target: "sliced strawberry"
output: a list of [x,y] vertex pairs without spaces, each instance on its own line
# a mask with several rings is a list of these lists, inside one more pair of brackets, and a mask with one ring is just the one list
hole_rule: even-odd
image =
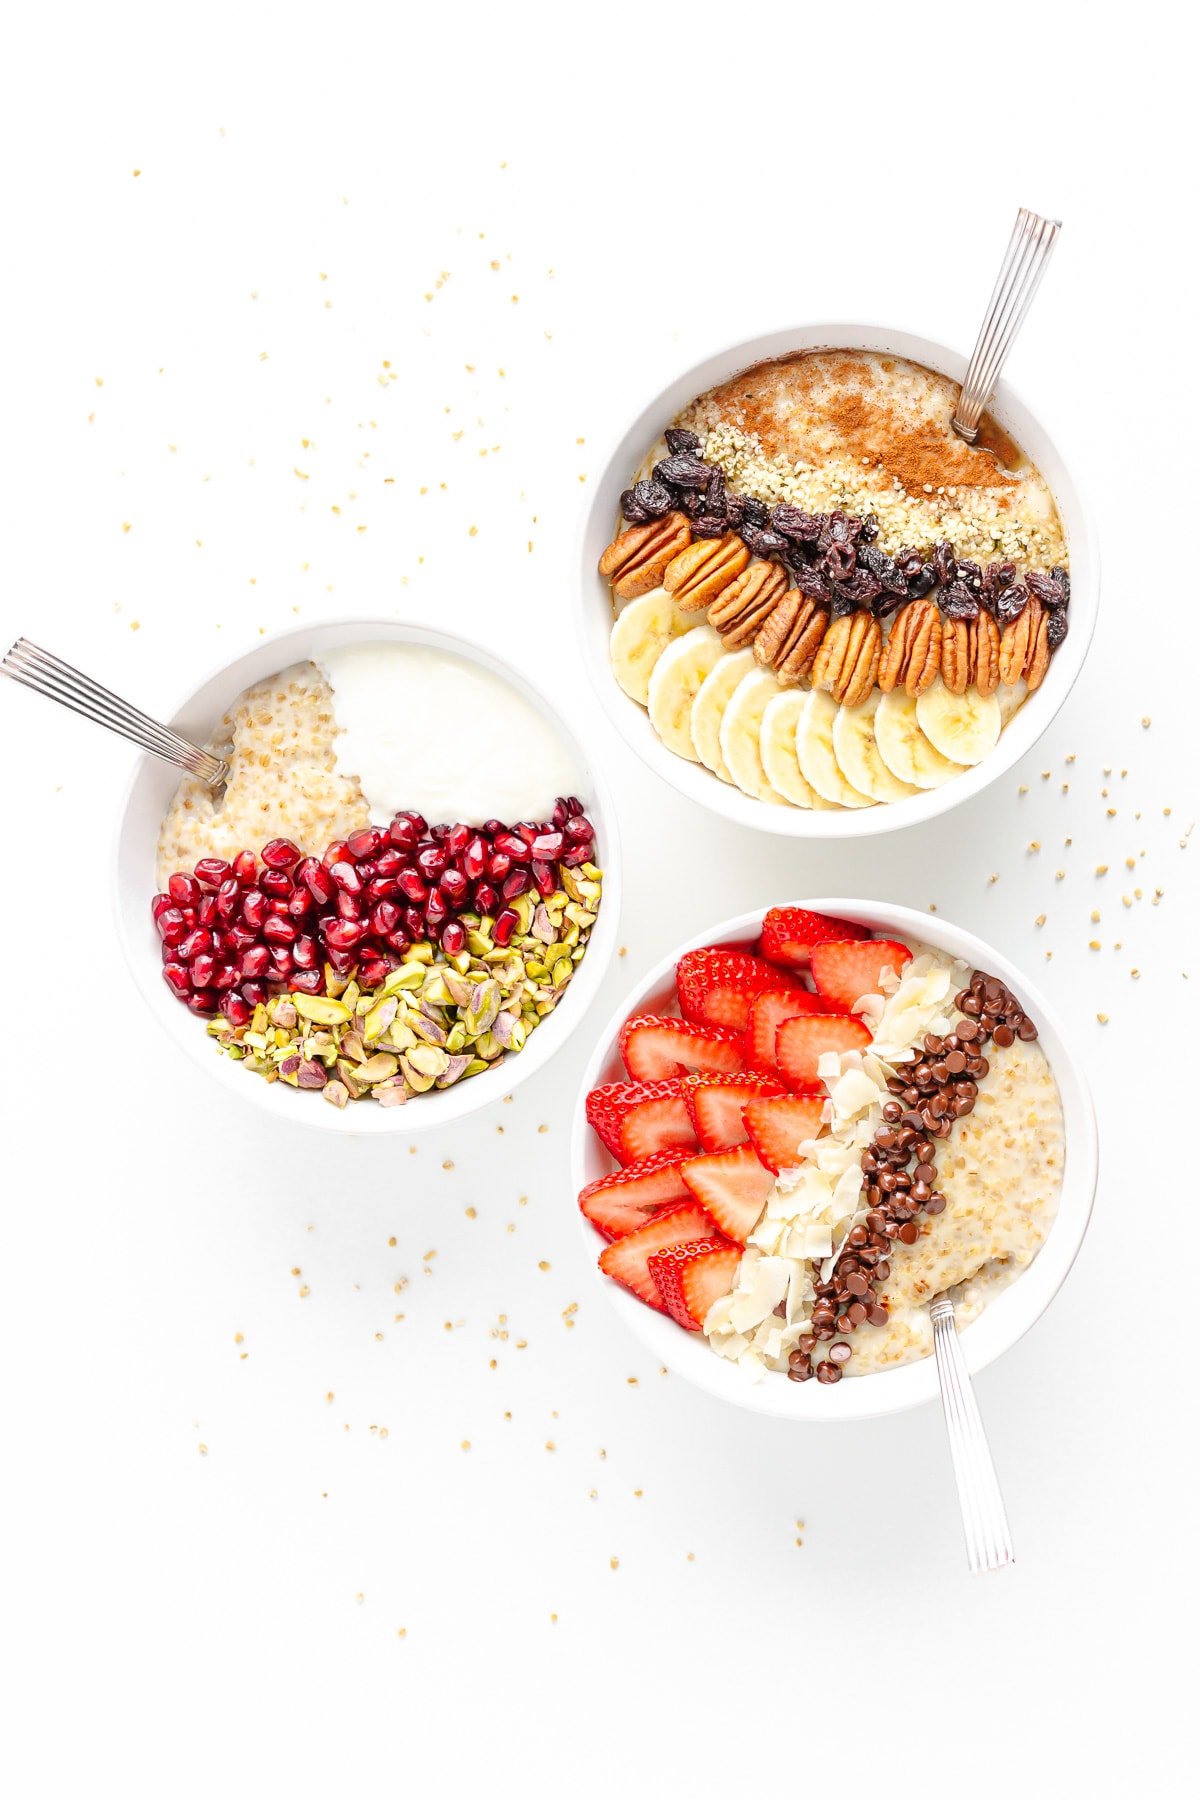
[[817,1070],[819,1056],[826,1052],[867,1048],[871,1041],[871,1033],[860,1020],[847,1014],[807,1015],[786,1020],[779,1027],[777,1038],[778,1067],[784,1080],[793,1092],[810,1094],[820,1085]]
[[880,976],[885,969],[898,973],[911,958],[911,952],[901,943],[880,939],[871,939],[865,942],[837,941],[814,946],[812,959],[813,977],[819,991],[847,1011],[853,1011],[861,998],[869,994],[881,993]]
[[688,952],[678,962],[676,976],[680,1009],[685,1018],[695,1023],[745,1030],[751,1000],[764,990],[801,985],[798,977],[787,976],[762,959],[742,951],[715,947]]
[[[642,1083],[612,1083],[596,1088],[588,1095],[585,1108],[588,1121],[611,1154],[623,1162],[638,1160],[664,1149],[693,1147],[697,1144],[683,1100],[679,1079],[669,1081]],[[659,1141],[652,1141],[648,1127],[652,1118],[662,1121],[662,1134]],[[642,1123],[623,1141],[627,1118],[637,1113]],[[668,1122],[674,1126],[673,1133],[667,1134]],[[667,1103],[651,1111],[654,1103]]]
[[722,1233],[742,1245],[757,1222],[774,1183],[773,1175],[758,1158],[749,1143],[721,1153],[688,1159],[681,1167],[681,1175],[693,1197],[716,1221]]
[[627,1020],[620,1034],[619,1049],[626,1068],[634,1080],[646,1082],[671,1078],[697,1071],[733,1072],[743,1067],[741,1033],[726,1029],[693,1024],[680,1018],[643,1015]]
[[789,968],[803,969],[808,968],[813,947],[827,941],[845,941],[869,937],[868,927],[795,907],[770,908],[763,920],[760,948],[763,958]]
[[687,1202],[666,1208],[647,1223],[606,1246],[598,1260],[602,1271],[625,1286],[647,1304],[659,1310],[663,1310],[662,1301],[648,1269],[649,1257],[657,1251],[682,1243],[711,1238],[716,1235],[714,1220],[699,1206]]
[[825,997],[802,988],[764,992],[756,996],[750,1005],[745,1046],[746,1062],[755,1069],[772,1070],[776,1067],[776,1044],[778,1027],[785,1019],[804,1014],[817,1014],[843,1010],[836,1007]]
[[715,1152],[731,1148],[745,1141],[747,1136],[743,1120],[743,1109],[746,1102],[759,1095],[783,1093],[783,1088],[774,1076],[745,1072],[729,1074],[701,1074],[684,1077],[681,1086],[695,1134],[705,1152]]
[[688,1190],[679,1172],[688,1155],[686,1151],[662,1153],[619,1169],[587,1185],[580,1193],[578,1203],[585,1215],[610,1238],[621,1236],[643,1225],[655,1208],[688,1198]]
[[673,1245],[650,1256],[647,1266],[666,1312],[686,1330],[700,1330],[711,1306],[733,1288],[742,1250],[721,1237]]
[[824,1101],[822,1097],[796,1094],[778,1098],[755,1098],[744,1108],[744,1120],[749,1139],[761,1162],[776,1174],[782,1169],[795,1167],[801,1160],[797,1150],[800,1143],[819,1135]]

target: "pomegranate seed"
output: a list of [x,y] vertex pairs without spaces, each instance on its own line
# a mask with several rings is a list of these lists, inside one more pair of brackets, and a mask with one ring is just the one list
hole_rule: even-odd
[[187,934],[188,928],[182,911],[173,905],[158,911],[155,922],[158,933],[163,942],[168,945],[178,945]]
[[488,848],[484,839],[477,835],[471,838],[461,856],[461,865],[464,874],[472,881],[479,879],[485,872],[488,862]]
[[303,970],[317,967],[319,960],[319,950],[316,939],[308,934],[298,937],[292,947],[292,956],[297,967]]
[[214,935],[214,952],[220,960],[227,961],[231,960],[236,961],[240,953],[241,947],[234,938],[231,931],[217,931]]
[[541,832],[532,840],[531,849],[535,861],[546,862],[556,861],[562,854],[564,846],[564,833],[555,831]]
[[360,879],[365,887],[373,879],[377,871],[377,864],[373,859],[367,858],[359,861],[357,868]]
[[449,915],[449,905],[439,890],[435,889],[429,893],[425,907],[425,921],[431,929],[435,930],[442,925]]
[[202,896],[200,884],[194,877],[181,873],[176,873],[169,876],[168,889],[171,900],[180,907],[198,905]]
[[262,936],[269,945],[289,945],[294,942],[298,934],[295,924],[290,918],[273,914],[265,920],[262,930]]
[[206,927],[198,926],[187,935],[178,945],[178,959],[189,964],[199,955],[211,953],[213,946],[212,932]]
[[266,944],[255,944],[243,951],[239,964],[239,973],[244,981],[257,981],[265,975],[270,965],[270,954]]
[[240,953],[258,942],[257,933],[242,924],[235,924],[224,936],[228,939],[232,948]]
[[463,823],[456,823],[450,829],[445,840],[447,848],[451,856],[456,858],[460,856],[472,838],[473,834],[471,828]]
[[[215,895],[206,895],[200,902],[199,906],[194,909],[194,915],[197,923],[210,929],[218,923],[218,915]],[[185,917],[193,913],[193,909],[184,909]]]
[[268,901],[268,917],[289,917],[290,900],[275,898]]
[[397,929],[387,934],[385,941],[389,948],[402,956],[409,947],[412,941],[408,933],[401,929]]
[[418,852],[416,858],[417,867],[422,875],[430,882],[435,881],[447,867],[449,862],[449,854],[444,844],[433,843],[423,846]]
[[178,952],[176,948],[165,943],[160,944],[160,955],[163,965],[178,959]]
[[388,841],[387,833],[374,827],[366,827],[351,833],[346,841],[352,857],[357,860],[373,857],[381,850]]
[[193,993],[189,998],[187,1002],[189,1009],[200,1015],[207,1015],[215,1013],[218,1009],[218,995],[211,990],[200,990]]
[[269,870],[286,871],[292,869],[301,858],[301,851],[292,841],[285,838],[277,838],[268,842],[261,850],[261,859]]
[[554,865],[547,863],[534,864],[533,877],[539,892],[543,897],[547,897],[555,891],[557,884],[556,870]]
[[531,886],[532,876],[528,869],[516,869],[511,872],[503,883],[502,892],[503,897],[507,902],[517,898]]
[[425,924],[422,910],[417,905],[409,905],[404,910],[403,918],[404,928],[413,943],[421,942],[425,935]]
[[400,891],[398,881],[394,878],[378,876],[366,884],[365,897],[368,902],[373,904],[381,900],[389,899]]
[[375,859],[375,871],[377,876],[390,878],[396,876],[404,865],[404,858],[400,850],[390,845]]
[[353,895],[339,893],[336,902],[336,914],[338,918],[356,921],[361,917],[361,901]]
[[257,859],[254,854],[248,851],[242,851],[235,856],[232,867],[232,873],[241,886],[249,886],[255,883],[257,876]]
[[335,840],[328,845],[321,860],[325,868],[330,868],[334,862],[350,860],[349,844],[343,840]]
[[368,990],[378,987],[387,977],[390,971],[388,963],[381,958],[364,958],[361,962],[358,973],[358,979],[361,986]]
[[306,868],[303,878],[304,884],[318,905],[328,904],[335,896],[337,888],[328,868],[314,861],[311,867]]
[[450,867],[442,874],[439,884],[441,890],[451,905],[457,907],[462,905],[469,890],[469,883],[465,874],[456,868]]
[[580,866],[584,863],[590,861],[590,845],[582,844],[574,844],[567,850],[561,860],[566,867],[574,868]]
[[163,966],[162,974],[164,979],[176,994],[185,999],[191,992],[190,974],[186,965],[177,961],[170,961]]
[[429,828],[429,837],[438,843],[444,843],[448,836],[451,828],[448,824],[440,824]]
[[400,892],[409,900],[416,904],[423,903],[426,896],[427,890],[425,883],[415,869],[404,869],[398,877],[398,884]]
[[332,950],[347,952],[353,949],[361,940],[365,934],[365,927],[358,921],[337,918],[327,923],[324,928],[325,944]]
[[485,835],[491,838],[495,838],[500,833],[506,831],[506,826],[502,821],[494,819],[486,820],[483,830]]
[[240,994],[228,992],[223,995],[220,1005],[221,1011],[233,1027],[239,1027],[248,1023],[252,1014],[251,1007]]
[[497,851],[492,853],[486,873],[493,882],[503,880],[509,873],[512,867],[512,858],[503,852]]
[[518,923],[518,915],[514,909],[507,908],[496,918],[492,933],[493,941],[502,948],[508,944]]
[[288,875],[281,871],[268,869],[261,877],[259,883],[262,892],[272,898],[288,899],[293,891],[293,884]]
[[218,962],[210,984],[217,992],[223,992],[233,989],[238,979],[236,969],[233,964],[226,962]]
[[156,923],[163,912],[172,907],[173,903],[168,894],[158,893],[152,898],[151,905],[152,917]]
[[255,931],[260,930],[270,910],[269,902],[267,896],[257,889],[250,889],[245,893],[242,901],[241,916],[246,926]]
[[361,893],[364,885],[359,873],[351,861],[338,861],[330,866],[329,873],[337,887],[343,893],[357,895]]
[[441,939],[441,945],[443,950],[447,955],[456,956],[462,952],[466,944],[466,931],[460,922],[456,920],[449,920],[443,928]]
[[353,949],[345,950],[329,949],[327,953],[329,963],[338,974],[349,975],[356,965],[357,957],[357,951]]
[[494,849],[508,855],[513,861],[528,862],[531,855],[529,846],[524,838],[515,832],[505,830],[498,834],[495,840]]
[[475,910],[482,914],[493,914],[497,908],[498,896],[494,887],[484,882],[480,882],[475,885],[474,894]]
[[269,978],[272,982],[279,983],[289,979],[293,971],[293,960],[288,949],[281,946],[271,946],[271,965]]
[[594,828],[586,816],[580,814],[571,817],[566,826],[565,835],[568,842],[574,844],[590,843],[594,837]]
[[537,836],[541,828],[535,821],[523,821],[518,823],[515,829],[517,835],[519,835],[526,844],[532,844],[533,839]]
[[215,906],[217,917],[223,925],[231,924],[237,915],[243,892],[236,881],[231,876],[219,886],[215,898]]
[[190,977],[193,987],[198,990],[210,987],[216,968],[215,958],[211,954],[202,953],[195,956],[190,965]]
[[419,813],[406,812],[396,814],[391,823],[389,834],[392,844],[402,851],[414,850],[426,832],[427,827],[425,819]]
[[399,926],[402,909],[390,900],[382,899],[372,910],[370,916],[371,929],[380,937],[385,937]]
[[553,827],[562,831],[569,816],[565,800],[560,797],[556,802],[553,810],[552,821]]
[[300,921],[315,909],[315,903],[312,896],[307,887],[297,887],[292,896],[286,903],[287,916]]
[[568,796],[565,801],[565,805],[568,815],[573,816],[580,816],[583,812],[583,804],[576,796]]
[[200,860],[195,864],[194,873],[198,881],[204,886],[215,890],[234,875],[234,868],[222,858],[208,857]]
[[310,969],[298,969],[292,977],[292,988],[296,991],[311,995],[323,993],[325,986],[325,977],[323,969],[318,967]]
[[241,989],[242,996],[252,1007],[264,1004],[268,997],[268,987],[260,980],[248,980],[243,982]]

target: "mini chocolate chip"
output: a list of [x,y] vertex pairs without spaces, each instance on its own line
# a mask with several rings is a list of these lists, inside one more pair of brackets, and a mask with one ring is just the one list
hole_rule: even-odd
[[852,1346],[847,1343],[839,1342],[831,1346],[829,1353],[829,1361],[836,1363],[844,1363],[853,1355]]

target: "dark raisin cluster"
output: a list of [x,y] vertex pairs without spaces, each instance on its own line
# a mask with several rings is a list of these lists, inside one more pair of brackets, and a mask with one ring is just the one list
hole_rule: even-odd
[[622,514],[630,524],[643,524],[677,510],[688,518],[693,536],[715,538],[736,531],[753,555],[782,562],[798,590],[828,610],[834,619],[860,609],[884,620],[909,600],[932,594],[944,615],[954,620],[973,620],[983,608],[1003,627],[1021,613],[1031,594],[1049,610],[1049,647],[1055,650],[1067,635],[1070,580],[1064,568],[1026,575],[1024,584],[1017,583],[1014,563],[991,563],[984,569],[970,560],[957,561],[947,541],[927,552],[907,547],[890,557],[876,545],[878,527],[872,514],[860,519],[839,512],[810,514],[786,503],[770,508],[756,498],[727,492],[724,470],[701,459],[699,438],[691,431],[674,428],[665,432],[668,455],[654,466],[651,476],[621,493]]

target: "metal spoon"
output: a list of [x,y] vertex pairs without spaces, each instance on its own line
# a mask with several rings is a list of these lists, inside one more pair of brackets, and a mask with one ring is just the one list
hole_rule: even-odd
[[980,418],[991,397],[1005,360],[1039,286],[1061,228],[1061,221],[1047,219],[1021,208],[974,350],[951,423],[955,432],[969,444],[976,440]]
[[0,668],[9,678],[132,741],[142,749],[193,774],[215,789],[223,784],[229,773],[228,764],[146,715],[70,665],[21,637],[6,654]]
[[944,1414],[961,1510],[969,1564],[972,1574],[1012,1565],[1015,1558],[1003,1500],[956,1327],[952,1300],[942,1295],[930,1305],[936,1363]]

